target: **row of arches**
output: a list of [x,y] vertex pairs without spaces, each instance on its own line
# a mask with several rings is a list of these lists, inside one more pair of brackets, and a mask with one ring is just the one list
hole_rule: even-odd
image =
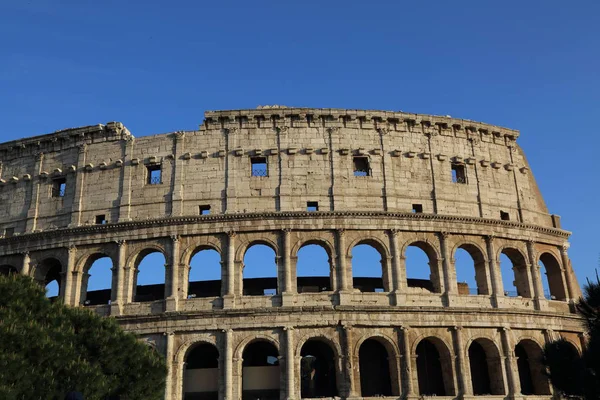
[[[494,293],[494,276],[487,254],[480,246],[473,243],[464,243],[454,247],[445,268],[450,270],[451,282],[444,282],[440,256],[435,248],[425,240],[408,243],[395,266],[391,255],[381,242],[369,239],[356,242],[351,249],[346,268],[351,273],[347,288],[363,292],[390,292],[398,289],[395,275],[402,275],[403,285],[409,290],[438,293],[452,291],[462,295],[489,295]],[[547,299],[564,300],[569,298],[564,269],[552,252],[544,251],[538,256],[539,271],[532,271],[526,255],[519,248],[502,247],[498,254],[501,295],[529,298],[534,297],[535,273],[538,277]],[[299,293],[339,290],[343,285],[339,272],[341,260],[334,253],[330,245],[322,241],[310,240],[299,246],[297,252],[290,255],[294,290]],[[237,268],[241,278],[239,295],[273,295],[284,291],[282,281],[284,268],[273,244],[267,241],[248,242]],[[202,245],[191,251],[185,269],[183,297],[217,297],[226,293],[224,278],[236,280],[236,277],[225,277],[228,259],[221,253],[220,246]],[[126,265],[134,270],[134,289],[128,301],[148,301],[166,298],[168,271],[167,251],[160,247],[148,247],[137,251]],[[111,292],[116,282],[115,275],[118,266],[114,253],[100,251],[85,255],[85,260],[77,262],[82,273],[80,303],[105,304],[116,297]],[[66,269],[57,258],[49,257],[36,264],[33,268],[35,278],[49,288],[49,296],[58,296]],[[17,270],[13,265],[0,266],[0,274]]]
[[[321,337],[313,337],[302,343],[299,356],[294,359],[295,382],[293,390],[299,392],[301,398],[312,398],[344,396],[347,386],[343,357],[338,357],[336,345]],[[381,336],[366,338],[359,346],[355,379],[359,380],[355,395],[362,397],[399,396],[407,390],[402,379],[415,379],[403,375],[396,352],[392,344]],[[261,338],[249,342],[242,351],[240,391],[242,399],[280,399],[280,391],[286,389],[286,369],[280,369],[280,353],[275,343]],[[431,336],[419,340],[413,355],[417,385],[413,390],[422,396],[456,396],[459,390],[456,386],[452,363],[454,359],[450,350],[441,339]],[[183,398],[187,400],[219,398],[219,391],[223,390],[221,366],[225,362],[217,347],[212,343],[201,342],[189,347],[184,359]],[[486,338],[477,338],[469,344],[466,355],[469,385],[466,391],[475,396],[503,396],[508,394],[504,360],[494,342]],[[550,395],[551,391],[549,383],[543,372],[542,351],[539,345],[531,339],[522,339],[513,350],[520,393],[524,395]],[[573,345],[572,351],[578,352]]]

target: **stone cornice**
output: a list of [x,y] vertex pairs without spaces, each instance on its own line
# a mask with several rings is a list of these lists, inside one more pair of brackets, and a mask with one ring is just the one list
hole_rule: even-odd
[[486,134],[492,134],[500,136],[506,136],[514,140],[520,135],[520,131],[490,124],[446,116],[439,116],[413,113],[373,110],[358,110],[325,108],[321,109],[309,108],[292,108],[276,106],[252,109],[205,111],[205,121],[217,121],[230,120],[233,124],[238,118],[257,119],[288,118],[292,116],[303,118],[310,116],[318,119],[338,121],[342,119],[361,119],[367,121],[375,121],[381,123],[395,123],[408,121],[412,126],[421,125],[429,129],[436,129],[436,127],[447,129],[455,128],[473,131],[480,131]]
[[100,124],[81,127],[64,129],[51,133],[0,143],[0,158],[11,158],[20,154],[14,150],[28,150],[34,153],[55,151],[54,147],[56,143],[61,143],[62,148],[74,147],[82,143],[93,142],[100,140],[129,140],[133,137],[126,127],[120,122],[110,122],[105,125]]
[[[225,214],[217,214],[198,216],[169,217],[150,220],[131,221],[111,224],[82,226],[73,228],[63,228],[18,235],[0,240],[0,246],[22,242],[41,241],[61,235],[61,237],[137,230],[145,228],[177,226],[192,224],[210,224],[234,221],[256,221],[272,219],[281,221],[299,219],[344,219],[349,218],[354,219],[358,218],[373,219],[381,218],[387,221],[391,219],[419,221],[452,222],[473,224],[483,226],[493,226],[518,229],[525,232],[529,231],[554,236],[563,239],[567,239],[571,233],[564,230],[510,221],[472,217],[417,213],[361,211],[313,212],[284,212]],[[451,229],[446,228],[445,231],[452,233]]]

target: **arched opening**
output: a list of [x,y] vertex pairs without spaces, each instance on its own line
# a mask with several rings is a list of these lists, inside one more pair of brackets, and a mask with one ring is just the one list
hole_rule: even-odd
[[111,258],[103,254],[95,254],[90,257],[85,264],[81,292],[82,292],[81,301],[84,305],[92,305],[109,304],[111,300],[111,292],[113,275],[112,272],[113,264]]
[[526,298],[531,298],[532,296],[527,271],[526,260],[520,251],[512,248],[504,248],[500,256],[500,266],[505,296],[514,297],[518,296]]
[[352,248],[352,267],[353,287],[363,292],[387,292],[387,283],[384,274],[382,251],[371,244],[367,243],[360,243]]
[[336,376],[335,355],[331,347],[323,341],[316,339],[310,339],[304,343],[301,349],[301,362],[300,366],[301,376],[301,398],[338,397]]
[[556,258],[551,253],[542,253],[538,262],[540,269],[542,279],[542,283],[544,290],[544,294],[547,299],[565,301],[567,298],[565,285],[563,281],[563,276],[561,267]]
[[219,354],[218,350],[214,345],[207,343],[201,343],[194,346],[188,353],[185,360],[185,367],[183,383],[184,391],[184,400],[218,400],[219,396]]
[[61,277],[62,267],[61,263],[56,258],[47,258],[37,265],[34,275],[36,281],[40,282],[46,289],[46,297],[52,300],[58,299],[62,294],[63,289]]
[[542,350],[536,343],[529,339],[525,339],[518,343],[515,348],[515,355],[517,359],[517,364],[521,389],[521,394],[526,395],[550,395],[550,390],[549,383],[547,378],[544,374],[545,367],[542,362]]
[[419,288],[425,291],[439,293],[440,291],[439,279],[436,266],[437,261],[435,252],[431,246],[425,242],[414,242],[406,248],[405,255],[405,265],[407,284],[408,288]]
[[166,262],[164,254],[158,250],[150,249],[140,253],[137,258],[135,265],[136,274],[134,298],[134,302],[145,302],[163,299],[165,294]]
[[491,294],[486,271],[487,270],[484,255],[476,246],[469,244],[462,244],[456,251],[454,257],[457,282],[457,290],[459,295],[487,295]]
[[488,339],[477,339],[470,344],[468,352],[473,392],[474,395],[505,395],[504,384],[502,371],[501,360],[498,350],[494,343]]
[[278,294],[278,269],[276,261],[276,253],[272,248],[264,244],[254,244],[247,249],[244,256],[243,277],[243,294],[253,296],[274,295]]
[[18,272],[16,268],[10,265],[4,265],[0,266],[0,275],[2,275],[7,276],[13,274],[17,274]]
[[454,390],[452,380],[452,367],[448,350],[444,344],[438,339],[430,337],[422,340],[416,347],[416,354],[417,372],[419,388],[419,394],[429,396],[445,396],[454,395]]
[[323,246],[309,242],[301,247],[297,254],[296,274],[297,290],[298,293],[310,293],[328,291],[332,291],[331,272],[331,264],[330,256]]
[[271,343],[263,340],[259,340],[251,343],[246,346],[243,352],[242,389],[242,400],[267,399],[277,400],[280,396],[280,379],[279,354],[277,348]]
[[361,397],[371,397],[392,396],[392,389],[390,369],[390,361],[391,359],[385,346],[376,339],[367,339],[361,345],[359,351],[359,363],[361,390]]
[[221,295],[221,275],[222,271],[221,262],[221,256],[218,251],[210,248],[205,248],[197,251],[190,260],[190,266],[187,298],[204,297],[217,297]]

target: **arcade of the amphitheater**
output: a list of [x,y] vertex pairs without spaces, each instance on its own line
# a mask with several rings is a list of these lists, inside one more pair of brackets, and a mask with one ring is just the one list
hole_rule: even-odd
[[[165,399],[236,399],[365,398],[369,397],[414,398],[433,396],[451,398],[550,398],[554,391],[543,374],[540,356],[544,343],[563,336],[579,353],[585,344],[582,324],[572,304],[581,294],[567,253],[569,233],[561,228],[559,216],[549,214],[524,155],[517,143],[518,131],[460,119],[395,112],[271,107],[248,110],[207,112],[199,130],[136,138],[120,123],[74,128],[0,145],[0,273],[18,272],[32,277],[42,284],[58,283],[58,299],[72,306],[85,306],[102,315],[115,317],[120,324],[165,355],[169,368]],[[190,283],[191,259],[206,250],[219,253],[221,279]],[[273,271],[267,278],[246,277],[244,268],[246,251],[256,245],[267,246],[273,254]],[[323,276],[309,277],[296,270],[303,247],[320,247],[330,266]],[[137,285],[139,266],[152,252],[164,255],[164,284]],[[112,262],[112,285],[107,290],[88,290],[91,266],[102,257]],[[352,249],[367,244],[379,255],[368,276],[357,275]],[[456,277],[456,254],[463,249],[472,257],[476,288],[469,288]],[[410,248],[423,250],[430,279],[417,279],[406,274]],[[504,285],[501,270],[513,268],[515,293]],[[502,256],[513,265],[500,265]]]

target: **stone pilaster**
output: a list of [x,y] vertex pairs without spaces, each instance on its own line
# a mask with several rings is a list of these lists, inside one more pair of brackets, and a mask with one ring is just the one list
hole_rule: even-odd
[[472,390],[469,379],[470,373],[467,369],[465,362],[464,345],[462,335],[462,327],[455,326],[452,329],[453,340],[455,344],[455,349],[454,351],[456,359],[456,376],[458,387],[458,395],[461,397],[472,395]]
[[401,343],[401,382],[403,382],[402,389],[403,397],[407,398],[415,394],[413,387],[412,359],[412,355],[410,349],[410,345],[408,336],[409,328],[408,326],[401,326],[398,331],[399,335],[399,343]]
[[134,140],[133,136],[129,136],[122,140],[122,154],[124,163],[122,169],[121,177],[122,185],[122,190],[119,197],[119,222],[131,221],[131,198],[132,178],[134,170],[140,167],[132,165],[131,160],[134,149]]
[[74,197],[71,208],[71,216],[70,227],[76,227],[81,225],[81,214],[84,192],[85,171],[84,170],[86,161],[87,147],[84,143],[78,146],[78,155],[77,168],[74,174],[75,178],[74,189]]
[[454,266],[450,264],[450,254],[449,256],[446,243],[448,236],[448,232],[440,232],[438,236],[439,237],[441,253],[442,257],[442,269],[444,285],[444,295],[446,299],[446,306],[451,306],[457,295],[458,294],[457,290],[456,275]]
[[485,237],[489,274],[490,275],[491,289],[492,305],[495,307],[500,307],[500,298],[504,296],[504,290],[500,272],[499,270],[499,266],[496,261],[497,259],[495,253],[494,236],[489,235]]
[[230,230],[227,234],[228,241],[227,254],[227,260],[226,273],[225,278],[227,285],[223,294],[224,306],[225,308],[229,308],[233,307],[236,295],[235,288],[236,273],[235,266],[235,242],[236,232]]
[[22,253],[23,259],[22,258],[21,274],[27,276],[29,276],[30,272],[30,266],[31,260],[30,255],[28,251]]
[[505,360],[505,368],[507,375],[507,380],[508,394],[511,398],[520,393],[520,384],[518,380],[518,371],[513,349],[514,348],[511,336],[510,335],[510,328],[504,327],[500,329],[502,344]]
[[224,335],[224,342],[225,348],[224,355],[224,387],[225,391],[224,396],[225,400],[233,400],[233,336],[233,331],[230,329],[223,331]]
[[68,248],[68,260],[65,273],[64,296],[64,303],[68,305],[74,306],[79,305],[75,301],[73,294],[75,292],[82,289],[75,286],[77,282],[76,278],[75,267],[77,249],[74,245]]
[[284,328],[285,334],[285,361],[286,373],[285,377],[286,387],[286,400],[292,400],[296,398],[295,375],[295,351],[294,328],[290,327]]
[[34,181],[31,194],[31,198],[29,204],[29,208],[27,214],[26,232],[34,232],[37,228],[37,224],[38,210],[40,198],[40,194],[42,182],[42,178],[39,174],[42,172],[44,157],[44,153],[38,153],[35,157],[35,164],[33,178],[34,176]]
[[168,370],[166,377],[165,388],[165,400],[176,400],[174,396],[174,391],[173,376],[176,374],[174,369],[178,367],[174,358],[174,346],[175,336],[173,332],[165,332],[166,342],[166,362]]
[[535,249],[535,243],[532,241],[527,241],[528,265],[528,270],[530,274],[531,278],[531,283],[533,287],[533,296],[535,308],[538,310],[542,310],[546,308],[546,303],[542,301],[544,298],[544,294],[542,285],[541,280],[540,272],[540,268],[536,261],[537,259]]
[[170,238],[171,240],[170,244],[171,250],[167,266],[165,285],[166,311],[177,311],[178,307],[180,289],[179,291],[179,277],[180,243],[180,236],[174,235]]

